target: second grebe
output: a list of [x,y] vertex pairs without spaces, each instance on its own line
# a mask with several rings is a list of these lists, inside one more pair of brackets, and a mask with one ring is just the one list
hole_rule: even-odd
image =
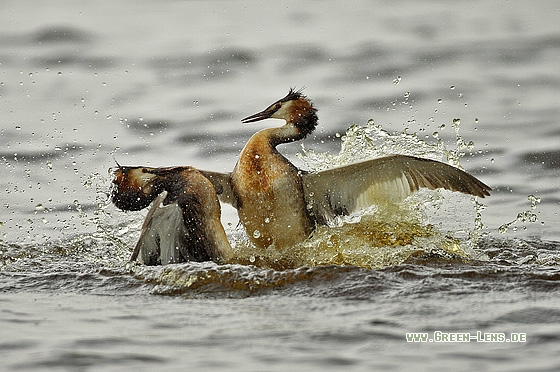
[[290,89],[289,94],[258,113],[242,119],[243,124],[270,118],[283,119],[287,123],[281,127],[263,129],[252,136],[243,149],[232,173],[230,185],[236,204],[241,222],[245,227],[249,237],[256,246],[265,247],[272,245],[279,249],[287,248],[306,239],[314,229],[316,223],[325,223],[337,215],[342,215],[367,207],[380,200],[387,199],[402,199],[422,187],[432,189],[443,188],[481,197],[488,196],[491,188],[466,172],[441,162],[403,155],[394,155],[378,158],[314,173],[309,173],[299,169],[277,151],[277,145],[303,139],[315,129],[318,119],[314,106],[301,91]]
[[111,198],[113,202],[121,210],[140,210],[154,202],[145,219],[138,242],[131,257],[131,261],[135,261],[139,254],[143,263],[148,265],[165,264],[192,261],[206,261],[210,260],[220,263],[224,263],[233,258],[233,251],[228,241],[220,219],[221,209],[214,185],[208,180],[212,173],[208,171],[208,178],[193,167],[150,168],[146,167],[119,167],[115,170]]

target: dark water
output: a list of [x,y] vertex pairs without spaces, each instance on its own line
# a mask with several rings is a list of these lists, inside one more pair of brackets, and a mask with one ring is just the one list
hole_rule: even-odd
[[[560,106],[557,98],[560,91],[560,11],[557,2],[408,2],[359,1],[350,6],[341,2],[226,2],[198,1],[140,2],[121,1],[86,3],[56,1],[39,5],[8,1],[0,5],[0,345],[2,369],[91,371],[136,370],[428,370],[555,371],[560,369],[560,184]],[[124,213],[107,204],[108,170],[116,160],[125,165],[189,165],[217,171],[231,171],[242,146],[253,132],[276,122],[242,126],[238,120],[265,107],[294,87],[303,87],[319,109],[319,131],[304,142],[280,148],[299,166],[312,167],[365,155],[398,151],[433,157],[448,156],[495,189],[491,197],[476,201],[447,193],[423,193],[407,202],[405,217],[383,215],[319,233],[285,257],[249,248],[232,207],[223,206],[224,225],[241,258],[227,266],[203,262],[152,268],[127,264],[144,213]],[[442,334],[471,334],[471,342],[407,342],[406,333],[427,333],[433,340]],[[477,337],[503,335],[509,340],[525,335],[521,342],[481,342]],[[371,135],[353,137],[345,131],[354,123]],[[369,118],[386,131],[370,131]],[[342,140],[349,145],[339,154]]]

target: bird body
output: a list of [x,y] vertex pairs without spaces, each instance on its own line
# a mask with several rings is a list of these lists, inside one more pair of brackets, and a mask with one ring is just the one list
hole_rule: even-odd
[[241,152],[237,165],[231,175],[231,180],[234,194],[237,201],[237,206],[239,217],[253,243],[258,246],[265,247],[273,244],[279,248],[289,247],[306,239],[312,231],[313,222],[306,209],[302,180],[298,169],[279,153],[270,141],[274,134],[272,129],[264,129],[253,136]]
[[277,118],[287,120],[283,127],[263,129],[252,136],[242,150],[231,176],[232,189],[236,199],[239,217],[253,243],[260,247],[274,246],[279,249],[284,249],[304,240],[310,235],[314,227],[314,222],[308,212],[300,170],[277,151],[277,145],[302,139],[314,130],[318,120],[315,107],[298,91],[290,90],[287,96],[275,102],[263,111],[245,118],[241,122],[248,123],[269,118]]

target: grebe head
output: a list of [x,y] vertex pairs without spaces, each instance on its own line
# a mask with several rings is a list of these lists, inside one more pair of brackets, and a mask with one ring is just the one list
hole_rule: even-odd
[[275,102],[264,110],[260,112],[242,119],[242,123],[250,123],[255,122],[269,118],[284,119],[288,124],[292,124],[300,130],[301,134],[306,135],[310,134],[316,128],[318,119],[316,112],[317,110],[312,103],[302,92],[303,88],[296,91],[291,88],[288,94],[283,98]]
[[140,210],[148,206],[157,195],[163,191],[163,186],[158,180],[157,175],[152,172],[152,168],[140,167],[119,166],[110,170],[114,175],[111,190],[111,200],[119,209],[133,211]]

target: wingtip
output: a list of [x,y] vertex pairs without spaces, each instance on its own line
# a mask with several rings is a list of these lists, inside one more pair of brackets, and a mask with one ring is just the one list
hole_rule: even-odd
[[473,176],[470,177],[473,177],[475,181],[476,180],[477,191],[478,191],[475,195],[473,192],[473,196],[474,195],[481,198],[485,198],[487,196],[491,196],[491,194],[492,188]]

